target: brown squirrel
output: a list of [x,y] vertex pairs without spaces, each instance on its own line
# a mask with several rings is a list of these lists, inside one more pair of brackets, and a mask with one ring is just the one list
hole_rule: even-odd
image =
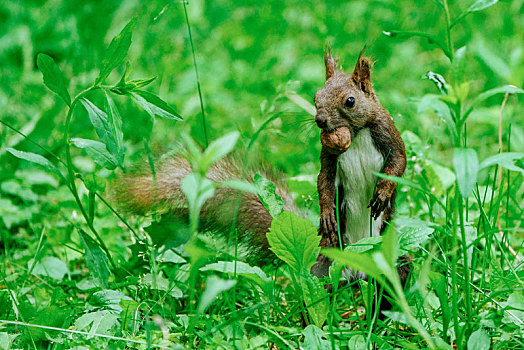
[[[352,74],[346,74],[336,68],[338,63],[328,50],[324,56],[326,71],[326,84],[315,94],[315,103],[317,110],[315,121],[322,130],[321,135],[322,148],[321,155],[321,168],[317,184],[321,218],[320,223],[321,243],[322,247],[336,247],[340,244],[337,230],[336,211],[336,188],[339,193],[339,204],[340,236],[345,244],[355,243],[364,237],[377,236],[383,232],[393,213],[396,195],[396,183],[383,179],[378,179],[372,172],[382,172],[388,175],[401,176],[404,172],[406,165],[406,156],[403,141],[389,113],[382,107],[372,86],[371,77],[372,60],[360,54]],[[312,268],[312,273],[318,276],[323,276],[328,274],[331,261],[320,255],[318,261]],[[400,259],[398,271],[404,285],[410,269],[410,256],[406,255]],[[348,279],[357,279],[365,277],[360,273],[353,273]],[[347,135],[339,131],[347,129]]]
[[[316,93],[315,102],[317,109],[316,122],[321,129],[321,169],[318,179],[318,190],[321,215],[320,230],[322,247],[339,247],[336,217],[336,188],[339,187],[341,235],[345,244],[353,243],[366,236],[380,234],[393,213],[397,183],[381,179],[377,181],[374,195],[376,177],[373,172],[381,171],[389,175],[401,176],[405,170],[406,160],[403,142],[389,114],[380,104],[371,84],[370,76],[371,60],[360,55],[352,76],[337,70],[337,63],[328,52],[325,56],[326,72],[326,82],[323,88]],[[148,167],[138,173],[121,176],[114,185],[114,199],[124,209],[139,214],[145,214],[155,211],[168,212],[177,216],[187,216],[186,201],[180,187],[181,179],[192,172],[187,159],[178,156],[169,158],[158,164],[156,174],[152,175]],[[270,256],[266,236],[271,223],[271,217],[255,194],[241,192],[236,227],[239,233],[239,241],[250,247],[251,261]],[[206,201],[201,212],[201,224],[227,233],[231,227],[239,193],[235,190],[223,187],[217,189],[214,196]],[[215,182],[241,178],[252,182],[256,171],[246,170],[244,164],[231,158],[225,158],[214,164],[206,176]],[[281,196],[286,204],[284,209],[297,212],[282,175],[268,170],[259,172],[276,184],[276,193]],[[331,261],[320,255],[311,272],[319,277],[328,276]],[[344,129],[348,131],[349,142],[343,145],[330,142]],[[398,269],[404,282],[410,269],[408,265]]]

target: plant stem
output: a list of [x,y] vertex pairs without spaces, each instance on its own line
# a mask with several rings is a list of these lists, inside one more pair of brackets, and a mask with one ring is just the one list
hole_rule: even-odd
[[192,36],[191,27],[189,21],[187,10],[186,1],[182,1],[184,10],[185,17],[188,33],[192,55],[193,62],[197,84],[197,88],[199,97],[201,111],[202,119],[202,124],[204,135],[204,142],[205,140],[204,148],[207,148],[209,143],[208,140],[205,111],[202,95],[201,87],[199,77],[193,41]]
[[108,249],[103,240],[94,227],[80,199],[76,185],[74,167],[72,160],[69,141],[69,130],[74,108],[80,99],[90,92],[101,88],[98,86],[93,86],[78,94],[72,102],[67,114],[65,124],[64,140],[66,152],[66,165],[68,172],[69,188],[74,197],[77,204],[90,230],[95,236],[101,247],[106,254],[111,266],[115,269],[117,268]]
[[450,15],[449,12],[448,4],[447,0],[443,0],[444,9],[445,13],[446,25],[447,41],[448,45],[448,50],[450,54],[450,61],[453,61],[454,55],[453,47],[451,39]]

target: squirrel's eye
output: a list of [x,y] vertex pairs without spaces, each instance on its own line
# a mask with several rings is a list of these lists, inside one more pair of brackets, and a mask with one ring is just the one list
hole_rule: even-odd
[[353,107],[355,103],[355,101],[354,97],[349,97],[345,102],[345,106],[349,108]]

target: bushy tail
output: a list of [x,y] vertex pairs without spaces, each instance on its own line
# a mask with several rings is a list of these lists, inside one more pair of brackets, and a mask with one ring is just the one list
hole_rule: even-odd
[[[191,168],[186,159],[180,156],[176,156],[156,164],[156,176],[152,175],[149,167],[145,166],[146,170],[120,176],[112,186],[113,192],[112,197],[120,208],[128,212],[144,215],[152,213],[168,213],[178,216],[186,216],[188,212],[185,197],[180,188],[181,180],[187,175],[191,173]],[[220,187],[215,190],[215,195],[204,203],[201,212],[201,224],[206,229],[212,228],[216,232],[229,233],[234,221],[238,234],[240,243],[245,243],[254,255],[262,255],[252,251],[268,255],[268,246],[266,235],[271,223],[271,217],[256,194],[247,193],[238,191],[227,187]],[[259,173],[276,184],[277,194],[281,196],[286,204],[284,209],[297,212],[286,185],[283,176],[272,171],[267,167],[256,170],[246,170],[240,161],[234,158],[224,158],[215,163],[209,170],[207,176],[211,181],[218,182],[235,179],[242,179],[252,182],[255,173]],[[238,214],[235,221],[234,212]]]

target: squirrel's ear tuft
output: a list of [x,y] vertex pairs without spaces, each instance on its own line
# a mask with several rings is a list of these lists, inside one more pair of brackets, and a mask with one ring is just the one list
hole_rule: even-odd
[[363,50],[360,54],[357,61],[352,77],[353,81],[360,87],[360,89],[366,93],[370,93],[372,90],[371,73],[371,69],[373,66],[373,61],[368,57],[363,56]]
[[331,49],[332,48],[328,47],[327,48],[324,52],[324,58],[326,70],[326,81],[333,76],[335,76],[337,73],[338,58],[334,59],[331,54]]

